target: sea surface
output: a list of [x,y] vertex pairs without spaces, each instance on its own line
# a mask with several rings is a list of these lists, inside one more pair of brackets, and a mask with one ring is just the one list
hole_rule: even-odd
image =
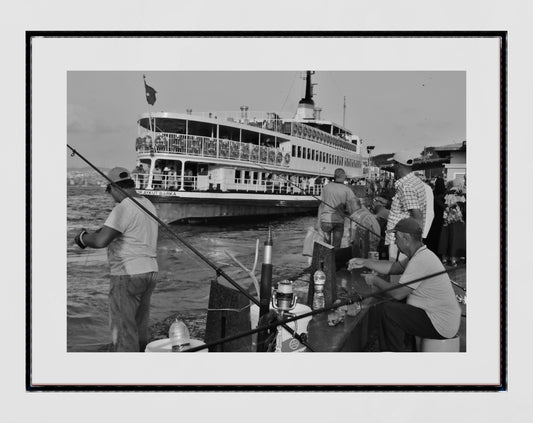
[[[67,196],[67,352],[90,352],[105,351],[110,339],[108,324],[109,269],[106,249],[80,249],[72,240],[83,227],[91,232],[101,227],[114,205],[114,200],[99,187],[69,187]],[[308,266],[307,258],[301,255],[303,242],[308,227],[314,225],[315,217],[311,216],[296,217],[274,218],[263,217],[245,221],[239,219],[228,222],[197,225],[175,224],[170,227],[177,235],[188,242],[243,286],[251,289],[251,278],[225,252],[230,253],[249,270],[253,267],[257,240],[259,240],[259,256],[255,274],[259,280],[264,244],[270,227],[272,231],[274,244],[272,257],[274,281],[293,276]],[[208,303],[210,283],[215,276],[215,271],[188,249],[164,230],[160,228],[158,246],[159,279],[152,298],[150,325],[157,324],[172,315],[181,313],[191,316],[198,316],[199,322],[206,317]]]

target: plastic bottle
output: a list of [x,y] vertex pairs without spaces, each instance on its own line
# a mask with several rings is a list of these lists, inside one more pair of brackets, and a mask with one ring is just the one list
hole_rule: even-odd
[[326,279],[326,276],[323,270],[317,270],[314,275],[314,285],[313,308],[314,310],[324,308],[325,304],[324,287]]
[[170,327],[169,332],[169,337],[172,347],[172,352],[180,352],[184,350],[190,346],[190,337],[188,328],[182,320],[176,319]]

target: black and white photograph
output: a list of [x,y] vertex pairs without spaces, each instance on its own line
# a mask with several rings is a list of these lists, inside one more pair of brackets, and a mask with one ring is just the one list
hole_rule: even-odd
[[[274,71],[126,72],[70,71],[67,75],[67,140],[70,151],[80,152],[67,159],[67,352],[166,352],[197,346],[199,352],[466,352],[466,71]],[[293,332],[280,327],[222,342],[227,338],[297,315],[308,315],[289,324]],[[108,218],[126,202],[137,220],[113,223]],[[401,220],[412,239],[401,249],[393,239],[395,227]],[[416,267],[394,264],[417,254],[427,256]],[[130,289],[138,275],[146,274],[135,292]],[[424,292],[422,282],[436,286]],[[123,289],[119,280],[130,276]],[[393,285],[398,289],[381,293]]]

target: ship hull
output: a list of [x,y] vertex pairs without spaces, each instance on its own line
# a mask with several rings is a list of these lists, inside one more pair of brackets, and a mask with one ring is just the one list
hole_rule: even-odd
[[167,191],[138,190],[139,193],[149,199],[155,205],[160,219],[165,223],[188,222],[199,220],[262,216],[299,215],[314,213],[318,210],[319,202],[316,198],[306,195],[302,195],[227,193],[210,193]]

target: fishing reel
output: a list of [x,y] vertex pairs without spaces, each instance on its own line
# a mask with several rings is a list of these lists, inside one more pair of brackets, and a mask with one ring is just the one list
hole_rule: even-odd
[[281,314],[287,313],[292,310],[296,307],[296,302],[297,298],[293,292],[293,282],[289,280],[283,280],[278,283],[277,289],[272,295],[272,299],[271,303],[272,307]]

